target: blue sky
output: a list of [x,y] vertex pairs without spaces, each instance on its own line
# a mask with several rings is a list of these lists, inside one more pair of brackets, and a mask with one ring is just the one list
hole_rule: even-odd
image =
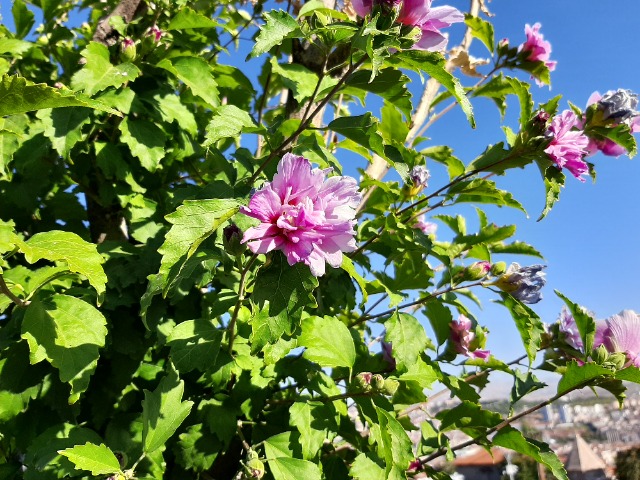
[[[563,303],[552,293],[557,289],[603,318],[628,307],[640,312],[640,254],[637,245],[640,234],[640,187],[640,161],[597,155],[591,159],[596,165],[598,176],[597,183],[581,183],[570,177],[558,204],[543,222],[534,221],[543,207],[544,193],[537,169],[531,168],[510,172],[498,182],[504,188],[511,189],[529,212],[529,218],[516,211],[488,209],[491,219],[499,224],[517,224],[516,239],[531,243],[545,255],[548,283],[545,289],[545,299],[533,307],[546,322],[554,322]],[[535,102],[543,102],[559,93],[564,96],[560,108],[567,108],[567,100],[584,107],[591,92],[622,88],[640,91],[640,65],[635,51],[637,22],[640,17],[640,3],[636,0],[616,0],[614,10],[612,2],[589,2],[573,0],[526,2],[510,0],[494,0],[488,5],[493,14],[496,40],[508,37],[513,46],[524,41],[524,24],[541,22],[543,35],[553,46],[552,59],[558,61],[557,69],[552,74],[552,89],[533,87]],[[487,100],[474,100],[478,128],[472,131],[459,110],[453,110],[429,130],[430,141],[422,146],[448,144],[463,161],[470,162],[489,144],[503,140],[498,112]],[[484,311],[476,311],[478,320],[490,328],[488,347],[501,359],[510,360],[523,352],[516,330],[506,310],[485,300]],[[250,65],[242,65],[244,55],[221,56],[220,61],[241,65],[249,76],[265,59],[254,59]],[[515,98],[510,104],[506,122],[515,128],[518,108]],[[433,164],[431,188],[438,189],[445,177]],[[4,21],[10,25],[11,1],[1,0],[0,9]],[[451,46],[460,39],[463,29],[459,26],[451,28]],[[454,0],[448,3],[464,11],[469,1]],[[477,56],[486,55],[486,50],[479,42],[471,52]],[[521,257],[520,264],[538,263],[537,259]],[[420,84],[414,81],[412,88],[415,96],[420,96]],[[476,215],[471,208],[462,211],[472,218]],[[439,231],[444,235],[447,227],[441,226]],[[445,4],[434,0],[434,6]],[[482,296],[489,301],[494,296]]]

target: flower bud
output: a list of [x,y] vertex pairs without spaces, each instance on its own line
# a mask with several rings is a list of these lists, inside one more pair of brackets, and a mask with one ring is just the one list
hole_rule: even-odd
[[226,252],[231,255],[236,257],[242,255],[246,249],[246,245],[241,243],[243,235],[243,232],[234,224],[230,224],[223,229],[223,246]]
[[490,272],[491,268],[491,264],[486,261],[481,261],[473,263],[473,264],[465,268],[464,279],[467,280],[479,280],[485,277]]
[[542,110],[538,111],[531,121],[531,125],[532,133],[536,136],[545,134],[547,131],[547,126],[550,116],[546,111]]
[[623,369],[626,363],[627,363],[627,359],[625,353],[621,352],[616,352],[611,354],[607,360],[607,362],[612,364],[617,370]]
[[383,389],[382,387],[381,392],[382,394],[391,396],[394,395],[397,390],[399,386],[399,381],[391,378],[387,378],[386,380],[385,378]]
[[368,372],[362,372],[355,376],[353,381],[353,385],[357,391],[361,391],[366,392],[371,390],[372,373]]
[[598,348],[594,349],[592,353],[592,357],[595,362],[600,365],[604,364],[608,357],[609,357],[609,353],[604,345],[600,345]]
[[613,92],[608,92],[602,97],[598,103],[598,107],[603,113],[603,118],[615,120],[617,122],[622,122],[639,114],[636,110],[638,103],[638,96],[630,90],[620,89]]
[[374,390],[378,391],[382,391],[383,387],[384,389],[385,380],[383,376],[379,374],[376,374],[372,376],[371,384]]
[[135,42],[131,39],[127,37],[122,41],[121,46],[121,50],[120,57],[122,61],[127,62],[132,62],[136,59],[137,53]]
[[161,39],[164,34],[156,25],[154,25],[147,31],[147,36],[151,37],[154,41],[154,42],[158,43]]
[[492,265],[491,268],[490,273],[495,276],[501,275],[506,271],[507,267],[506,262],[500,261],[502,262],[497,262]]
[[263,462],[257,458],[253,458],[248,460],[246,464],[246,478],[251,479],[259,479],[263,477],[265,472],[265,467]]

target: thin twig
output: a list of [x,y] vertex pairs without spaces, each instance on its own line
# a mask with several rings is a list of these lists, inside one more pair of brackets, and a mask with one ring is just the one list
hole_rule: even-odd
[[0,292],[4,294],[15,304],[21,307],[25,307],[29,305],[30,302],[26,301],[26,302],[21,299],[12,293],[8,287],[2,275],[0,273]]
[[[254,254],[243,270],[241,267],[241,275],[239,283],[238,300],[236,304],[230,321],[228,327],[229,340],[228,351],[231,356],[233,352],[233,345],[235,338],[235,324],[236,324],[240,308],[244,301],[245,285],[246,277],[250,269],[257,258],[257,254]],[[241,257],[239,260],[241,266]]]

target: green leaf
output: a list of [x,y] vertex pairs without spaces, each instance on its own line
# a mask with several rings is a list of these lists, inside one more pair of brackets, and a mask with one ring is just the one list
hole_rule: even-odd
[[618,371],[617,371],[615,375],[616,379],[627,381],[640,384],[640,368],[635,367],[631,366]]
[[590,127],[588,134],[595,134],[596,138],[606,138],[625,148],[627,150],[629,158],[633,158],[637,152],[637,144],[635,138],[628,125],[622,124],[610,128],[602,127]]
[[557,201],[559,200],[561,189],[564,185],[565,180],[565,176],[560,169],[559,169],[554,165],[548,165],[548,162],[540,162],[539,165],[541,172],[543,172],[543,176],[545,189],[545,207],[537,220],[538,221],[542,220],[551,210]]
[[184,389],[184,382],[179,379],[177,372],[172,369],[161,381],[157,388],[152,392],[144,390],[144,399],[142,403],[143,412],[142,416],[143,426],[142,440],[144,453],[151,453],[163,446],[166,442],[175,432],[189,414],[193,405],[193,401],[182,401]]
[[490,53],[493,53],[494,49],[494,32],[492,24],[478,17],[475,17],[468,14],[465,17],[465,23],[470,30],[472,35],[477,38],[486,46]]
[[492,428],[497,425],[502,421],[502,417],[499,413],[483,409],[480,405],[465,400],[455,407],[441,412],[437,414],[437,418],[441,421],[440,428],[441,432],[460,429],[475,430],[479,433],[486,429]]
[[0,116],[4,116],[50,108],[79,106],[80,107],[87,107],[121,116],[119,112],[107,106],[100,102],[64,89],[58,89],[42,84],[35,84],[21,77],[4,75],[0,84]]
[[12,8],[13,19],[16,31],[16,37],[23,38],[28,35],[35,22],[34,15],[27,7],[23,0],[14,0]]
[[447,193],[457,195],[456,200],[460,202],[493,204],[501,207],[505,206],[518,209],[525,213],[526,211],[520,202],[516,201],[510,192],[503,190],[497,188],[495,182],[484,179],[475,179],[467,183],[462,181]]
[[541,343],[541,336],[544,331],[543,325],[537,314],[531,309],[507,293],[501,292],[502,301],[498,302],[505,306],[509,311],[514,320],[520,334],[530,363],[534,361],[536,355]]
[[160,167],[160,163],[165,154],[165,134],[158,126],[153,123],[146,120],[137,120],[126,118],[119,124],[119,129],[121,133],[121,141],[129,146],[132,155],[138,158],[142,166],[148,171],[153,172]]
[[164,242],[158,251],[162,256],[160,271],[164,295],[174,285],[178,285],[182,278],[180,274],[186,262],[197,250],[201,243],[211,235],[238,211],[240,204],[235,199],[210,199],[206,200],[186,200],[176,211],[166,217],[167,221],[173,225],[167,234]]
[[532,246],[524,242],[519,241],[515,241],[508,244],[499,243],[495,243],[490,246],[491,253],[514,254],[527,255],[534,256],[543,259],[543,255],[536,249]]
[[306,347],[304,357],[311,361],[318,363],[322,367],[345,367],[352,368],[356,358],[355,346],[348,327],[342,322],[336,318],[327,316],[321,317],[313,316],[302,321],[302,333],[298,339],[298,346]]
[[220,25],[214,20],[199,13],[188,7],[183,7],[171,20],[166,30],[168,31],[175,30],[200,29],[213,29]]
[[317,91],[322,91],[335,85],[336,81],[329,76],[325,76],[320,80],[314,72],[299,64],[288,64],[290,63],[279,64],[276,57],[272,57],[270,62],[273,73],[281,77],[281,80],[284,86],[292,91],[294,98],[298,103],[302,103],[316,93],[316,88],[319,81],[322,82]]
[[270,10],[263,14],[266,24],[261,27],[260,32],[256,38],[256,42],[252,51],[249,57],[257,57],[267,52],[273,47],[280,44],[287,38],[298,38],[302,33],[299,28],[297,21],[286,12],[281,10]]
[[335,417],[336,413],[332,404],[321,404],[323,403],[312,404],[305,402],[295,402],[289,410],[289,424],[297,428],[300,433],[300,443],[302,447],[302,454],[304,459],[309,460],[313,460],[324,443],[334,437],[330,432],[337,431],[338,427]]
[[[290,458],[294,457],[293,447],[295,446],[294,434],[296,436],[295,432],[287,431],[267,438],[264,442],[266,458],[279,458],[283,457]],[[298,450],[297,454],[300,454]]]
[[347,272],[352,279],[356,281],[356,282],[360,288],[362,295],[362,303],[365,304],[368,300],[368,294],[366,288],[367,282],[357,271],[353,262],[350,258],[343,254],[343,260],[341,266],[342,269]]
[[82,127],[90,121],[91,110],[83,108],[72,107],[72,108],[40,110],[37,115],[43,122],[44,129],[43,132],[45,136],[51,140],[53,146],[60,155],[64,158],[68,158],[70,152],[74,145],[83,139]]
[[360,116],[342,117],[338,118],[329,123],[327,128],[359,144],[376,153],[386,159],[382,138],[378,132],[378,121],[368,112]]
[[87,95],[91,96],[110,87],[119,87],[128,82],[135,80],[141,73],[139,69],[132,63],[121,63],[116,66],[112,65],[109,59],[109,51],[106,46],[96,42],[90,42],[81,54],[86,60],[86,64],[72,76],[71,84],[74,90],[82,90]]
[[556,289],[555,291],[556,295],[562,299],[568,308],[575,321],[583,343],[585,355],[585,359],[590,356],[593,348],[596,330],[596,323],[593,317],[588,314],[585,310],[578,305],[574,303]]
[[90,471],[92,475],[107,475],[115,473],[122,473],[119,462],[115,455],[110,448],[103,444],[97,445],[88,442],[83,445],[77,445],[73,447],[58,451],[59,454],[68,458],[76,467],[76,469]]
[[216,81],[213,77],[210,65],[202,59],[197,57],[183,56],[164,59],[156,65],[168,71],[190,88],[194,94],[198,96],[203,100],[211,107],[215,107],[219,105],[219,94]]
[[563,465],[551,448],[545,443],[530,439],[524,437],[521,432],[509,425],[498,431],[492,440],[493,445],[506,448],[528,456],[548,467],[556,479],[561,480],[569,480]]
[[206,147],[211,145],[224,138],[231,138],[238,139],[245,129],[257,129],[257,126],[252,117],[245,111],[233,105],[224,105],[213,109],[212,117],[206,128],[205,141],[203,145]]
[[404,114],[409,120],[413,107],[411,101],[411,94],[405,84],[411,80],[398,69],[389,68],[380,71],[373,81],[369,81],[373,73],[369,70],[359,70],[348,77],[345,83],[346,88],[340,92],[344,94],[358,94],[358,90],[375,94],[386,100],[389,104],[394,106]]
[[204,319],[198,319],[196,320],[190,320],[180,323],[174,327],[167,339],[167,344],[171,349],[171,358],[178,371],[185,373],[195,369],[205,371],[214,365],[220,349],[220,344],[222,337],[222,333],[210,320]]
[[435,334],[438,345],[442,345],[449,339],[451,331],[450,327],[453,317],[450,309],[443,304],[439,299],[435,298],[425,303],[425,314],[429,320]]
[[320,0],[310,0],[305,2],[301,9],[300,9],[298,13],[298,17],[301,18],[308,15],[313,12],[318,11],[328,15],[334,18],[343,20],[347,20],[350,18],[345,14],[333,8],[328,8],[325,3]]
[[322,480],[322,475],[320,470],[317,464],[307,461],[294,458],[282,457],[268,459],[268,464],[275,480]]
[[316,306],[315,298],[311,293],[318,285],[318,281],[311,273],[309,267],[301,263],[289,266],[284,255],[277,251],[273,256],[270,265],[261,268],[256,278],[254,289],[251,299],[254,306],[251,322],[253,334],[252,339],[252,353],[259,351],[268,343],[274,343],[284,334],[291,335],[300,322],[302,311],[306,305]]
[[102,303],[106,289],[107,278],[102,267],[104,260],[98,252],[95,244],[87,242],[74,233],[54,230],[38,233],[33,236],[26,242],[20,241],[19,245],[28,262],[32,264],[42,259],[53,261],[64,261],[71,272],[78,273],[86,277],[89,282],[96,290],[98,294],[98,304]]
[[521,111],[520,118],[520,125],[523,130],[525,129],[532,116],[533,105],[533,99],[529,90],[530,86],[528,83],[520,81],[519,79],[511,77],[506,77],[506,79],[511,86],[514,94],[518,97],[520,104]]
[[407,469],[410,463],[414,458],[411,441],[408,436],[403,426],[391,414],[379,407],[375,407],[377,413],[379,430],[379,438],[377,439],[379,455],[385,459],[386,467],[386,472],[388,476],[394,467],[403,471]]
[[532,372],[522,372],[519,370],[515,370],[514,375],[514,384],[511,391],[511,398],[510,400],[512,405],[525,396],[534,391],[545,387],[548,385],[540,381]]
[[[187,469],[199,472],[203,472],[211,468],[223,445],[203,427],[202,423],[190,426],[186,432],[179,435],[179,439],[176,450],[177,458],[178,463]],[[234,420],[234,428],[236,424]]]
[[407,368],[416,362],[419,356],[427,348],[429,341],[424,328],[416,318],[406,313],[396,313],[385,322],[386,331],[385,341],[392,343],[393,355],[399,365]]
[[356,457],[351,466],[349,473],[355,480],[387,480],[385,469],[368,457],[365,453],[361,453]]
[[69,382],[71,386],[70,403],[75,403],[88,386],[90,378],[96,368],[100,348],[104,346],[107,332],[105,318],[96,308],[80,299],[66,295],[55,294],[45,299],[33,301],[26,310],[22,327],[22,337],[26,339],[29,346],[31,364],[46,360],[59,370],[59,374],[61,382]]
[[450,92],[459,103],[471,126],[475,129],[475,120],[473,116],[473,109],[464,89],[457,78],[447,71],[446,66],[446,62],[442,54],[418,50],[411,49],[398,52],[390,57],[387,62],[399,67],[409,68],[418,72],[424,72],[439,82],[446,90]]
[[594,380],[605,377],[610,377],[614,376],[614,372],[607,368],[593,363],[578,364],[574,359],[568,365],[558,384],[557,390],[558,394],[564,394],[576,389],[580,389],[590,384]]
[[20,238],[15,231],[15,224],[12,220],[6,221],[0,219],[0,253],[5,253],[14,250],[15,246],[22,242]]

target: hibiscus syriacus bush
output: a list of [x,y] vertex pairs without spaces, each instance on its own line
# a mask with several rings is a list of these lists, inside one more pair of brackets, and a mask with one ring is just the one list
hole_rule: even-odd
[[[545,86],[563,65],[549,28],[532,20],[514,30],[521,38],[494,40],[504,30],[482,1],[472,0],[468,12],[439,0],[354,0],[350,2],[225,2],[106,0],[30,2],[15,0],[0,33],[0,250],[0,479],[235,479],[308,480],[449,478],[450,462],[469,446],[498,447],[533,457],[561,480],[569,478],[552,448],[520,430],[522,418],[571,392],[594,387],[623,403],[626,383],[640,381],[640,317],[626,304],[599,316],[558,291],[558,259],[524,241],[503,211],[524,212],[517,180],[526,175],[526,192],[544,220],[560,198],[587,190],[598,169],[622,155],[634,157],[640,122],[637,94],[623,85],[604,85],[588,99],[552,97]],[[482,402],[498,373],[513,382],[508,409],[498,413]],[[586,240],[564,224],[553,244],[569,241],[582,261],[597,265],[599,258],[586,258]],[[553,300],[566,304],[557,322],[538,314]],[[538,369],[553,392],[539,403],[528,395],[543,386]],[[601,231],[602,214],[586,209],[580,215]],[[479,143],[473,127],[492,122]],[[516,345],[518,356],[506,359],[505,348]],[[434,125],[446,124],[449,144]],[[493,302],[502,316],[479,307]],[[603,282],[593,274],[581,283]]]

